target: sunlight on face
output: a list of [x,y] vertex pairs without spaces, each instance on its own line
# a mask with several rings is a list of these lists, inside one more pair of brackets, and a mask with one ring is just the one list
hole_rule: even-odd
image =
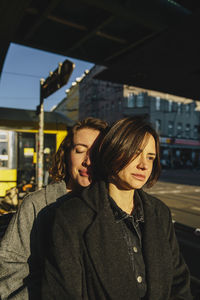
[[70,153],[69,162],[70,169],[69,171],[70,175],[70,179],[67,185],[68,189],[72,189],[80,186],[84,187],[88,186],[91,182],[91,163],[90,159],[89,154],[91,147],[97,138],[100,132],[97,130],[92,129],[88,128],[84,128],[79,130],[74,134],[74,138],[73,140],[74,146]]
[[[149,134],[146,134],[146,135],[140,149],[138,149],[139,153],[139,155],[135,158],[117,174],[116,181],[120,188],[125,189],[139,189],[143,187],[143,186],[148,180],[151,174],[153,167],[153,163],[156,157],[156,149],[155,140],[153,136]],[[144,145],[147,145],[143,148],[143,147]]]

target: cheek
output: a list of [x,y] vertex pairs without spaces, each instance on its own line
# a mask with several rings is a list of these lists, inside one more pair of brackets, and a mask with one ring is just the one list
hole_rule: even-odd
[[148,167],[148,172],[149,176],[149,178],[151,174],[153,169],[153,164],[150,164],[149,169]]
[[150,172],[152,172],[154,164],[154,162],[151,162],[150,167]]
[[70,173],[73,173],[73,171],[77,164],[77,160],[75,154],[73,153],[71,153],[69,161],[69,167]]
[[127,176],[127,172],[125,170],[121,170],[118,174],[118,176],[117,174],[118,179],[122,179],[122,180],[126,178]]
[[78,154],[72,154],[71,157],[71,168],[72,170],[78,168],[82,165],[83,159],[83,158],[80,154],[76,155]]

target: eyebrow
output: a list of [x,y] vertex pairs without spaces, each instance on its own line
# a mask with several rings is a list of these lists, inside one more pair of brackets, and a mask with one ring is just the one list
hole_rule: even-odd
[[154,153],[148,153],[148,155],[156,156],[156,154]]
[[74,144],[73,147],[80,146],[84,146],[82,147],[88,148],[88,145],[80,143],[76,143],[78,144]]
[[[158,154],[154,153],[148,152],[150,153],[146,153],[149,155],[156,156]],[[141,153],[143,150],[142,149],[138,149],[139,152]]]

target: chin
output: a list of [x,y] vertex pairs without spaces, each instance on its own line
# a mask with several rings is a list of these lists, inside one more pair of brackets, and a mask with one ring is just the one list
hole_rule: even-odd
[[84,184],[80,185],[83,187],[87,187],[91,184],[89,183],[88,184]]
[[88,180],[85,180],[84,182],[83,180],[79,182],[79,185],[83,187],[86,187],[90,185],[92,183]]
[[118,188],[126,190],[130,190],[141,189],[144,185],[146,183],[141,182],[143,183],[136,183],[132,184],[127,182],[122,182],[122,183],[118,185]]
[[144,187],[143,186],[146,184],[139,184],[137,185],[136,185],[132,188],[136,189],[140,189]]

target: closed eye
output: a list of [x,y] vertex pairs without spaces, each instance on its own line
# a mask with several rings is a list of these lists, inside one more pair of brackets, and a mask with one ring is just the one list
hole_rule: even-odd
[[78,153],[83,153],[87,152],[87,148],[83,146],[76,146],[74,149],[76,154],[77,153],[80,154]]
[[76,149],[75,152],[78,153],[84,153],[86,151],[81,151]]

